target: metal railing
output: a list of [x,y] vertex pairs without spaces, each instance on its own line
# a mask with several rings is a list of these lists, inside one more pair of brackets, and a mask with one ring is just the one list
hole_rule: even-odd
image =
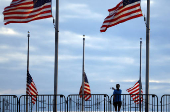
[[161,99],[161,112],[170,112],[170,94],[166,94],[162,96]]
[[[52,112],[53,110],[54,104],[54,100],[53,100],[55,96],[57,98],[57,102],[56,107],[57,107],[57,111],[64,112],[66,111],[66,100],[64,95],[35,95],[37,96],[33,95],[29,95],[28,97],[28,101],[26,100],[27,96],[28,95],[22,95],[19,100],[19,112]],[[34,98],[36,98],[35,102],[34,103]]]
[[[30,95],[28,96],[28,100],[26,100],[27,96],[28,95],[23,95],[19,98],[15,95],[0,95],[0,112],[52,112],[55,105],[53,100],[56,96],[57,100],[56,106],[58,112],[69,112],[74,111],[79,112],[83,110],[83,111],[94,112],[98,111],[107,112],[114,112],[115,110],[113,103],[114,103],[113,98],[113,94],[110,98],[107,94],[89,94],[92,96],[88,100],[83,102],[83,101],[79,94],[71,94],[73,95],[69,95],[66,97],[63,95],[36,95],[38,96]],[[149,99],[149,111],[152,112],[158,112],[158,108],[159,106],[159,111],[164,112],[170,112],[170,95],[163,95],[161,98],[161,105],[158,105],[158,98],[156,95],[152,94],[147,95],[143,94],[141,94],[142,99],[141,101],[141,105],[139,105],[139,99],[134,100],[134,98],[139,96],[139,94],[133,94],[133,99],[131,94],[121,94],[121,104],[122,102],[121,108],[121,112],[145,112],[145,106],[146,104],[145,99],[148,95]],[[35,102],[34,100],[35,97]]]
[[18,112],[18,99],[16,95],[0,95],[0,112]]
[[[106,94],[89,94],[91,95],[90,99],[89,99],[86,101],[81,99],[79,94],[72,94],[74,95],[69,95],[67,98],[67,112],[72,112],[70,111],[79,112],[83,110],[84,111],[93,112],[100,111],[107,112],[109,109],[109,96]],[[86,96],[86,94],[82,95],[85,96]]]
[[[121,112],[145,112],[145,99],[148,95],[149,99],[149,111],[154,112],[158,112],[158,97],[156,95],[152,94],[147,95],[143,94],[139,95],[139,94],[132,94],[134,95],[126,94],[121,94],[121,108]],[[110,99],[110,111],[114,111],[115,109],[114,104],[113,106],[114,102],[114,95],[112,95]],[[141,97],[141,104],[139,101],[139,96]],[[120,97],[120,96],[116,96],[119,97]]]

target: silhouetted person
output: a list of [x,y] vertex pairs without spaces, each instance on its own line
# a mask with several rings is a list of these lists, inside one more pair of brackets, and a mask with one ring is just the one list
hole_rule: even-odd
[[117,111],[117,106],[118,108],[118,112],[120,112],[121,104],[121,96],[122,90],[118,88],[120,88],[120,85],[118,84],[116,84],[116,89],[112,87],[113,91],[114,89],[113,96],[114,94],[113,100],[113,104],[115,108],[115,111]]

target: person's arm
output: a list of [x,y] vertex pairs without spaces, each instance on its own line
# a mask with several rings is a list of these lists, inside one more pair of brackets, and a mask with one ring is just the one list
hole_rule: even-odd
[[113,90],[116,90],[114,89],[116,88],[112,87]]

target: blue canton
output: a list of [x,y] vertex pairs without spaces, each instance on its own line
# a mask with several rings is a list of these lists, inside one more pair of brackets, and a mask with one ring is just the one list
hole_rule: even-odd
[[124,7],[129,4],[139,1],[141,0],[123,0],[123,7]]
[[30,74],[28,72],[27,75],[27,84],[31,84],[32,80],[32,78]]
[[87,78],[86,73],[82,74],[84,75],[84,82],[88,83],[88,79]]
[[46,3],[51,2],[51,0],[33,0],[34,4],[34,8],[36,8],[41,6],[45,4]]

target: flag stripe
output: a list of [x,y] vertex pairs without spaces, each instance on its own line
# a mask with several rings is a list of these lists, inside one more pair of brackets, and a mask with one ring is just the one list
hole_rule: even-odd
[[[28,14],[28,16],[23,16],[25,17],[19,16],[15,15],[17,16],[4,17],[7,21],[7,19],[10,20],[17,20],[15,21],[20,20],[21,20],[25,21],[32,18],[39,16],[40,14],[43,15],[49,15],[46,13],[52,12],[50,11],[42,11],[37,14],[31,15]],[[9,18],[13,17],[12,18],[12,19]]]
[[[12,11],[14,10],[7,11],[9,12],[4,12],[4,16],[6,17],[7,15],[12,17],[13,15],[17,14],[18,16],[29,16],[26,14],[28,14],[32,15],[37,14],[41,11],[51,11],[51,6],[50,5],[46,5],[38,8],[34,8],[36,9],[28,8],[31,10],[26,9],[28,10],[24,10],[23,8],[18,8],[16,12],[16,10]],[[19,14],[23,14],[22,15],[18,15]],[[37,13],[36,14],[36,12],[37,12]]]
[[35,104],[36,100],[37,95],[36,97],[37,94],[38,96],[38,92],[35,84],[30,74],[29,75],[29,70],[27,73],[27,80],[26,89],[26,93],[29,95],[36,95],[34,96],[30,96],[32,99],[32,103]]
[[51,8],[51,2],[49,2],[42,4],[41,2],[40,6],[34,6],[33,0],[20,0],[20,1],[18,0],[18,2],[16,1],[12,1],[16,3],[11,3],[11,5],[5,8],[3,13],[4,15],[4,22],[5,22],[4,24],[6,25],[10,23],[27,23],[31,21],[42,19],[48,18],[52,17]]
[[[117,11],[118,8],[122,6],[123,6],[123,1],[120,2],[120,3],[116,5],[117,6],[111,9],[108,9],[109,12],[115,11]],[[109,14],[110,14],[111,13],[109,13]]]
[[46,16],[34,18],[26,21],[9,21],[4,24],[6,25],[10,23],[27,23],[32,21],[37,20],[43,19],[51,17],[51,15],[47,16]]
[[[16,15],[23,16],[29,16],[27,14],[33,15],[39,13],[39,12],[43,10],[44,11],[51,11],[51,7],[49,5],[36,9],[32,10],[32,9],[26,11],[28,12],[26,12],[22,9],[16,12],[17,11],[9,11],[5,13],[4,14],[5,17]],[[23,15],[18,15],[21,14]],[[37,13],[36,13],[36,12],[37,12]]]
[[[140,4],[135,4],[135,5],[127,7],[123,7],[123,4],[122,6],[117,12],[113,11],[112,11],[109,13],[110,15],[106,17],[106,19],[105,20],[109,18],[111,19],[113,19],[109,17],[112,17],[117,18],[118,16],[116,15],[121,15],[126,13],[130,13],[128,12],[132,13],[134,13],[130,11],[136,11],[134,10],[140,9]],[[114,13],[113,14],[113,12],[114,12]],[[105,22],[105,21],[104,20],[104,22]]]
[[13,5],[15,6],[10,6],[5,8],[3,13],[12,12],[18,11],[22,11],[22,10],[26,12],[30,9],[33,9],[33,2],[28,2],[26,3],[22,4],[24,5],[20,4],[17,6]]
[[143,16],[142,13],[140,5],[140,1],[135,2],[127,5],[124,7],[123,6],[123,1],[122,1],[118,4],[117,5],[117,6],[113,8],[108,10],[109,12],[109,16],[106,17],[100,30],[101,32],[105,32],[107,29],[108,28],[116,25],[120,23],[122,23],[129,20],[139,17]]
[[[135,85],[132,87],[126,90],[130,95],[131,93],[131,96],[135,103],[138,104],[139,102],[139,94],[138,96],[140,87],[139,80],[136,84],[135,82]],[[141,94],[143,94],[143,90],[141,88]],[[141,101],[143,101],[142,95],[141,97]]]
[[[85,101],[86,101],[91,98],[91,95],[88,95],[92,93],[91,92],[90,88],[86,74],[84,72],[84,95],[85,93],[84,97]],[[80,95],[80,99],[82,97],[81,93],[82,95],[82,85],[81,85],[79,93]]]
[[129,15],[129,17],[133,15],[137,15],[139,13],[140,14],[141,13],[142,14],[140,9],[134,9],[136,10],[130,9],[129,10],[123,13],[122,12],[115,14],[115,15],[113,20],[110,16],[110,18],[106,18],[104,22],[105,23],[111,22],[115,22],[116,24],[116,20],[118,20],[127,16],[128,17]]
[[33,1],[31,0],[12,0],[11,5],[16,5],[16,4],[28,1]]
[[136,84],[133,86],[134,87],[126,90],[131,94],[134,94],[139,91],[139,84]]
[[[109,25],[105,25],[101,26],[104,28],[101,28],[101,32],[105,32],[107,30],[108,26],[111,27],[116,25],[120,23],[122,23],[129,20],[142,16],[142,14],[140,15],[133,15],[135,16],[130,15],[130,17],[128,16],[127,15],[125,19],[125,17],[118,20],[113,23],[112,23]],[[107,28],[106,29],[106,27],[107,27]]]
[[18,7],[24,5],[32,5],[33,7],[32,3],[33,5],[33,0],[23,0],[25,1],[17,2],[12,2],[11,5],[4,8],[5,10],[6,11],[10,9]]
[[[16,7],[12,8],[7,11],[2,12],[5,13],[3,14],[10,12],[19,12],[17,13],[22,12],[29,12],[30,10],[29,9],[36,11],[40,10],[38,9],[46,8],[50,8],[50,9],[47,10],[51,10],[51,5],[51,3],[45,3],[47,4],[40,6],[42,7],[34,8],[33,10],[33,5],[31,4],[32,7],[28,6],[29,7]],[[23,9],[28,9],[26,10]]]
[[8,11],[20,9],[26,9],[33,8],[33,1],[28,1],[30,2],[25,2],[15,5],[6,7],[5,10],[6,11]]

